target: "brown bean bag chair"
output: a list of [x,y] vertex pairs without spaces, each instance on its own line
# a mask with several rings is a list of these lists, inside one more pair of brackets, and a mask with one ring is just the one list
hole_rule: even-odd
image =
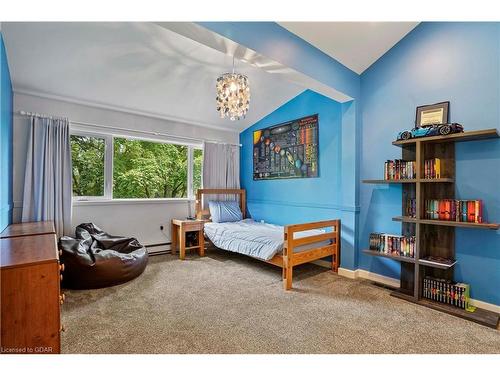
[[76,238],[65,236],[60,238],[59,246],[62,251],[61,260],[65,267],[63,275],[63,287],[71,289],[87,289],[100,288],[120,284],[133,279],[140,275],[146,267],[148,260],[148,254],[145,247],[140,244],[137,239],[110,235],[91,223],[84,223],[76,227]]

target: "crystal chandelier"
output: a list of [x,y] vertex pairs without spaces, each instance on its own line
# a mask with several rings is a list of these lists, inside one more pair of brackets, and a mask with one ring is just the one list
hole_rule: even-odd
[[217,78],[216,85],[217,95],[216,99],[217,103],[217,110],[220,114],[221,118],[229,117],[231,121],[237,120],[244,118],[249,109],[250,93],[248,78],[246,76],[234,73],[234,56],[233,58],[233,69],[232,73],[226,73]]

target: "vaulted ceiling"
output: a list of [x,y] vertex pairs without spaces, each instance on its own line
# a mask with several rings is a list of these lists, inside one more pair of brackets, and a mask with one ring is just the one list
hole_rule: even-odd
[[[287,74],[269,73],[272,63],[250,51],[255,63],[248,59],[236,60],[236,71],[249,77],[251,89],[251,103],[247,118],[239,121],[222,120],[216,111],[215,96],[215,79],[232,68],[232,53],[215,48],[202,40],[214,40],[214,35],[198,38],[188,37],[185,29],[195,24],[175,25],[162,25],[158,23],[97,23],[93,22],[49,23],[28,22],[24,23],[1,23],[6,47],[14,91],[41,95],[151,115],[206,126],[241,132],[304,90],[310,88],[338,100],[334,95],[329,95],[331,88],[325,87],[285,68],[273,69]],[[280,24],[358,73],[363,71],[412,29],[417,23],[342,23],[289,22]],[[212,33],[206,29],[196,26],[196,33]]]
[[343,64],[355,72],[361,74],[365,70],[397,43],[408,33],[417,26],[419,22],[280,22],[279,24]]
[[220,118],[216,108],[215,82],[218,75],[232,70],[232,57],[152,23],[2,23],[14,91],[40,93],[75,100],[104,105],[157,115],[201,125],[212,126],[239,131],[251,125],[307,88],[305,88],[245,63],[236,60],[236,71],[248,76],[251,86],[251,99],[250,110],[245,120],[235,121]]

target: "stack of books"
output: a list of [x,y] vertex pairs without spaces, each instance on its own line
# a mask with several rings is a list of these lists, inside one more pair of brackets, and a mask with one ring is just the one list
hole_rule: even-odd
[[392,255],[409,257],[413,258],[415,253],[415,246],[416,241],[415,236],[405,236],[395,235],[383,233],[371,233],[369,240],[369,249],[375,251],[381,252],[385,254]]
[[407,161],[400,159],[394,160],[387,160],[384,164],[384,179],[387,180],[416,179],[416,174],[415,161]]
[[413,218],[416,218],[416,199],[414,198],[410,198],[406,200],[405,215],[406,216]]
[[429,159],[424,161],[424,178],[427,179],[436,179],[441,178],[442,163],[441,159],[437,158],[433,158],[435,159]]
[[462,222],[481,223],[483,222],[483,209],[481,200],[465,200],[443,199],[431,199],[429,200],[425,200],[425,218],[427,219]]
[[449,280],[439,279],[427,276],[423,279],[423,295],[424,297],[435,301],[452,305],[464,309],[468,308],[470,296],[470,287],[468,284],[460,283],[455,283]]

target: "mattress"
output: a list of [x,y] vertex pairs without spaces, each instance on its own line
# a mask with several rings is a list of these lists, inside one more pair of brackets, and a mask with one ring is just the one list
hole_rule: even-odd
[[[265,223],[257,222],[251,219],[245,219],[237,222],[215,223],[211,222],[205,223],[204,228],[205,233],[215,246],[221,249],[246,255],[266,261],[271,259],[277,254],[282,252],[284,241],[284,227],[282,226]],[[304,251],[313,248],[330,245],[331,241],[327,240],[304,245],[294,248],[294,253]],[[294,239],[325,233],[325,230],[315,229],[294,233]]]

